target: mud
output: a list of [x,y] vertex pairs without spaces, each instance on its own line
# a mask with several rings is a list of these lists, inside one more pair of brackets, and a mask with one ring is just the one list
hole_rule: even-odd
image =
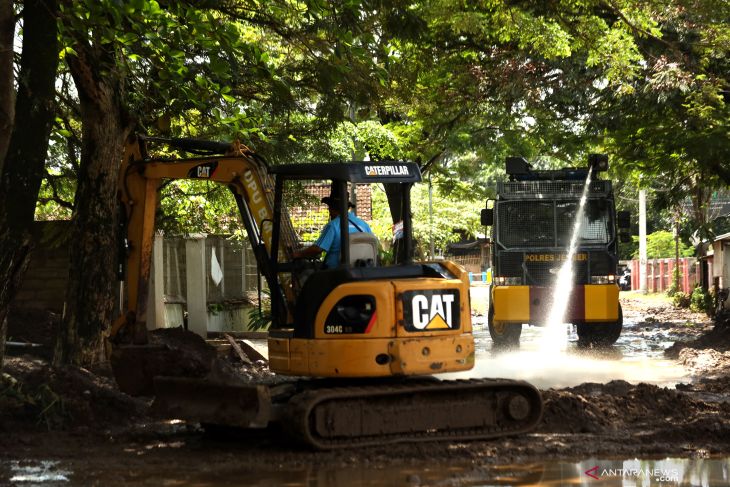
[[[704,316],[677,309],[662,301],[622,296],[623,311],[649,340],[661,334],[661,343],[670,338],[680,342],[666,353],[687,369],[690,380],[673,388],[614,380],[603,384],[585,383],[574,387],[542,390],[546,411],[538,428],[530,434],[492,441],[422,443],[325,452],[301,451],[277,431],[247,432],[224,440],[207,436],[198,425],[155,419],[148,414],[149,398],[133,398],[120,392],[109,376],[76,368],[51,369],[43,359],[26,356],[8,359],[0,392],[0,461],[56,459],[68,470],[83,472],[80,485],[116,485],[147,482],[162,479],[176,479],[183,483],[202,478],[211,479],[224,472],[272,472],[290,469],[345,468],[386,469],[390,466],[443,465],[469,467],[508,463],[523,464],[534,461],[653,456],[699,457],[730,454],[730,327],[715,325]],[[228,356],[225,373],[234,372],[248,382],[272,377],[262,362],[247,366]],[[49,389],[52,393],[47,399],[32,401]],[[428,485],[423,476],[410,483]]]

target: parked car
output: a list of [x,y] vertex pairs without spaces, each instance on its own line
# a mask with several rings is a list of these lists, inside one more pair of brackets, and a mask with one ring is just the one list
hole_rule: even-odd
[[628,267],[624,269],[623,274],[619,276],[618,283],[620,289],[626,291],[631,290],[631,271]]

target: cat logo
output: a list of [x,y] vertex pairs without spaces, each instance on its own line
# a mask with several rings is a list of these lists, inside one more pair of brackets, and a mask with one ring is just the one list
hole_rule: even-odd
[[188,173],[188,178],[203,178],[208,179],[212,177],[214,173],[217,168],[218,162],[214,161],[198,165],[190,169]]
[[408,331],[434,331],[458,329],[460,324],[459,304],[459,291],[454,289],[434,290],[410,291],[404,293],[404,304],[405,326]]

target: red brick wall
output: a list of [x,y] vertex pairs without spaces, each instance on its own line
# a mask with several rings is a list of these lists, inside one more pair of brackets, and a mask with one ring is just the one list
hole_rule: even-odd
[[[372,204],[371,189],[370,185],[356,185],[356,214],[365,221],[372,221]],[[315,195],[319,199],[323,198],[330,195],[331,187],[329,183],[322,183],[320,184],[310,184],[305,186],[305,190],[310,194]],[[290,213],[293,217],[302,216],[305,212],[305,208],[290,208]],[[317,209],[325,209],[325,204],[318,208],[307,208],[306,211],[313,211]]]

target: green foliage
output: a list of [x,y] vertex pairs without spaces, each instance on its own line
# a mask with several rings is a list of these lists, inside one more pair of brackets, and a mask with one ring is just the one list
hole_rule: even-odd
[[634,24],[630,19],[626,25],[633,25],[635,40],[645,58],[638,77],[633,80],[628,91],[604,90],[599,98],[593,118],[592,129],[596,134],[606,138],[606,146],[616,155],[628,179],[636,179],[640,187],[657,189],[656,209],[675,208],[686,199],[691,201],[691,233],[697,230],[707,237],[709,198],[715,188],[730,184],[730,172],[725,161],[730,145],[727,130],[730,113],[725,93],[727,84],[729,42],[725,19],[730,15],[730,3],[713,0],[692,3],[654,0],[631,8],[643,22]]
[[[306,211],[305,214],[299,217],[292,217],[292,223],[294,228],[299,237],[301,242],[306,243],[312,243],[317,240],[323,228],[329,221],[329,211],[325,208],[320,208],[314,211]],[[319,200],[316,205],[320,205]]]
[[704,292],[700,286],[694,288],[691,295],[690,300],[690,309],[695,312],[702,312],[707,314],[711,314],[713,310],[713,300],[712,295],[708,292]]
[[[727,2],[712,0],[696,2],[653,0],[639,4],[622,0],[598,5],[592,1],[463,3],[450,0],[385,4],[373,8],[371,2],[215,2],[97,1],[64,2],[59,23],[63,60],[79,54],[82,44],[107,53],[102,71],[125,80],[122,101],[138,129],[152,135],[195,136],[228,140],[239,138],[275,162],[403,158],[429,164],[440,205],[473,214],[464,202],[492,197],[495,182],[503,178],[503,158],[516,153],[545,164],[583,161],[589,151],[609,151],[612,155],[611,178],[632,191],[638,186],[659,188],[652,224],[665,229],[665,214],[659,211],[690,195],[696,200],[689,232],[707,225],[703,218],[710,189],[724,182],[728,118],[726,92],[730,39],[724,20],[730,14]],[[37,210],[38,219],[70,217],[81,132],[78,103],[67,69],[61,68],[58,87],[61,104],[49,156],[48,172]],[[158,221],[171,234],[191,232],[232,233],[237,222],[235,206],[225,190],[179,182],[166,187]],[[452,223],[433,225],[440,246],[451,239]],[[472,223],[455,227],[474,234]],[[416,229],[421,240],[433,230]],[[621,246],[624,258],[631,254],[630,246]]]
[[248,314],[248,328],[253,331],[258,331],[268,329],[272,322],[270,289],[265,288],[261,290],[261,303],[251,308]]
[[169,235],[184,235],[194,233],[201,233],[231,235],[239,232],[242,226],[239,213],[234,200],[230,192],[227,188],[216,183],[205,181],[183,180],[173,182],[165,186],[161,192],[160,201],[160,206],[157,217],[157,227]]
[[672,296],[672,301],[675,307],[682,308],[688,308],[691,303],[691,296],[688,294],[681,291],[676,291]]
[[[656,258],[675,258],[675,239],[672,233],[664,230],[660,230],[647,235],[647,258],[653,259]],[[679,245],[679,257],[691,257],[694,253],[694,249],[680,240]],[[638,250],[638,246],[632,258],[639,259]],[[637,245],[638,243],[638,237],[632,238]]]
[[[414,233],[418,255],[425,256],[429,254],[430,243],[432,238],[437,253],[442,254],[448,243],[459,241],[462,235],[468,238],[475,238],[483,229],[480,224],[480,211],[483,206],[483,201],[478,199],[456,201],[441,193],[435,185],[432,208],[433,214],[429,211],[428,184],[424,183],[414,186],[411,192]],[[372,230],[383,244],[389,245],[393,238],[392,223],[385,193],[379,188],[375,188],[372,195],[373,201],[373,216],[374,220],[371,225]]]
[[[675,267],[672,272],[671,281],[670,286],[666,292],[668,296],[673,297],[675,294],[680,293],[678,283],[681,282],[682,276],[679,268]],[[685,292],[681,294],[686,294]]]

